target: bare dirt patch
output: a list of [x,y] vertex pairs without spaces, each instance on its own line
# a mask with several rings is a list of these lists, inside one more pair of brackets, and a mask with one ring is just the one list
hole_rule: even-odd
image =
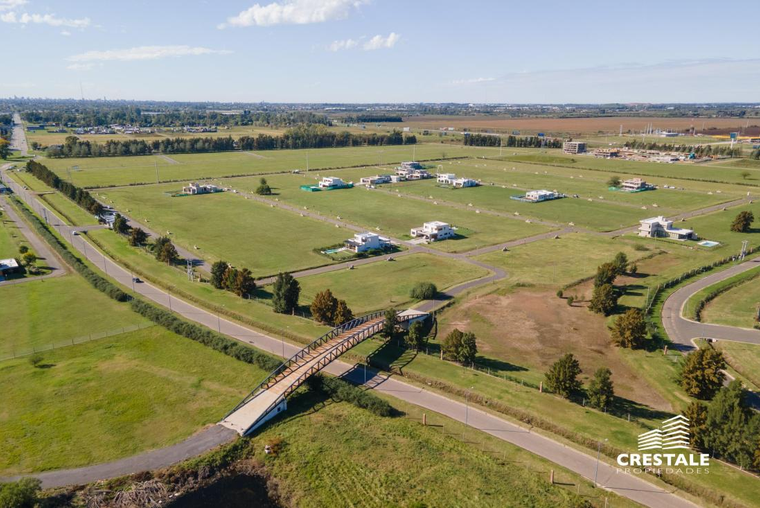
[[569,307],[564,299],[559,299],[552,291],[524,290],[506,295],[492,294],[465,302],[455,307],[456,318],[449,319],[444,315],[441,331],[443,336],[455,327],[460,329],[474,332],[478,338],[481,354],[544,373],[554,361],[567,352],[573,353],[579,360],[586,380],[598,368],[607,367],[612,371],[617,395],[663,410],[671,410],[670,404],[660,396],[628,366],[611,342],[604,318],[589,312],[585,307]]

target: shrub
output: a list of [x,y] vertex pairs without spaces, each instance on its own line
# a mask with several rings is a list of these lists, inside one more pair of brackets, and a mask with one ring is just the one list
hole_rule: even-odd
[[19,480],[15,482],[0,484],[0,507],[5,508],[33,508],[37,506],[39,501],[38,496],[41,489],[41,483],[40,479],[27,477]]
[[32,366],[36,368],[40,366],[44,360],[43,354],[39,353],[33,353],[29,358],[29,362]]
[[438,290],[435,284],[428,282],[418,282],[410,291],[410,297],[417,300],[426,300],[433,299],[438,294]]

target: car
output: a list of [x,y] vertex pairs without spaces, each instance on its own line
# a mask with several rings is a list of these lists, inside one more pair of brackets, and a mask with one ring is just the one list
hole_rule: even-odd
[[74,230],[73,232],[72,230],[72,235],[77,236],[81,235],[80,234],[79,231]]
[[143,283],[143,281],[138,277],[133,277],[132,280],[135,283]]

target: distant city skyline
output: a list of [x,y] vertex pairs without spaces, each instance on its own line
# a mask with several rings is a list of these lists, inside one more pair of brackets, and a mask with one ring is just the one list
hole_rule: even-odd
[[[736,2],[728,9],[709,1],[640,2],[634,6],[588,1],[567,3],[550,0],[539,5],[482,0],[468,2],[379,0],[247,0],[184,2],[178,0],[118,2],[58,0],[0,0],[0,33],[9,48],[0,95],[33,97],[238,102],[388,103],[399,102],[516,103],[680,103],[760,101],[760,58],[756,58],[760,43],[743,20],[757,19],[760,9],[757,2]],[[709,37],[695,31],[708,19]]]

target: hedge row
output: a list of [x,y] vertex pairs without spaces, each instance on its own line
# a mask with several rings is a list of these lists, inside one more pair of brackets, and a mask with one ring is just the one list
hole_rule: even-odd
[[388,402],[367,390],[338,378],[332,377],[327,377],[320,374],[315,374],[309,378],[308,385],[311,389],[321,392],[336,400],[347,402],[355,406],[366,410],[378,416],[387,417],[393,415],[393,408]]
[[121,290],[115,285],[99,275],[91,269],[80,259],[76,256],[50,231],[48,227],[29,210],[23,203],[23,202],[14,196],[13,199],[24,216],[36,231],[63,259],[67,264],[73,268],[86,280],[93,286],[100,291],[104,293],[112,299],[123,302],[131,299],[130,295]]
[[273,370],[280,365],[281,361],[267,354],[263,353],[202,326],[187,321],[166,310],[162,309],[142,300],[134,299],[131,303],[132,310],[161,326],[177,334],[198,342],[213,349],[246,363],[255,365],[267,371]]

